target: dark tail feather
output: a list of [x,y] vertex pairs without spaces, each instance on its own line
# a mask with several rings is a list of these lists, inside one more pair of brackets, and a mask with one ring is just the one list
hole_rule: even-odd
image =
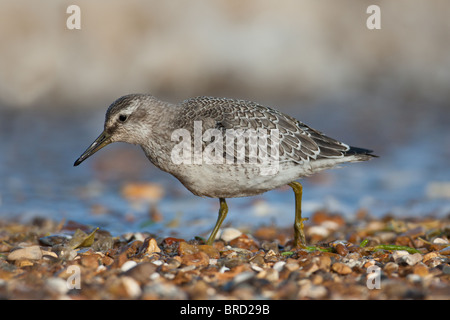
[[367,149],[355,147],[350,146],[350,149],[345,152],[345,155],[360,155],[364,158],[366,155],[368,160],[371,157],[378,157],[378,156],[371,153],[374,151]]

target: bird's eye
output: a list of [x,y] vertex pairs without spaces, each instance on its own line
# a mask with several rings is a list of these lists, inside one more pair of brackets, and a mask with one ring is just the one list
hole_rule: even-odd
[[122,114],[123,115],[120,115],[118,119],[119,119],[120,122],[125,122],[127,120],[127,116]]

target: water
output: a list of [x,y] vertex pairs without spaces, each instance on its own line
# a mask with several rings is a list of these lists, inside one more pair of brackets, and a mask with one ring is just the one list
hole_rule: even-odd
[[[85,149],[99,134],[103,125],[104,110],[90,111],[60,110],[38,108],[27,111],[0,109],[0,219],[27,221],[36,217],[47,217],[59,221],[64,219],[106,228],[114,234],[129,232],[147,231],[163,236],[176,236],[190,238],[196,235],[207,236],[217,219],[218,199],[199,198],[191,194],[174,178],[152,166],[138,147],[122,144],[113,144],[104,149],[78,167],[73,167],[73,163]],[[426,216],[442,217],[450,213],[450,172],[449,168],[450,146],[450,135],[446,122],[438,116],[422,119],[427,125],[418,120],[412,124],[406,138],[399,139],[395,128],[391,128],[396,120],[389,117],[384,125],[380,122],[376,131],[373,126],[357,127],[349,125],[351,113],[341,114],[332,121],[323,119],[325,105],[312,110],[304,110],[302,118],[298,109],[286,111],[314,127],[319,123],[321,127],[336,131],[344,141],[363,147],[370,147],[371,142],[380,157],[368,162],[345,165],[338,169],[329,170],[302,181],[304,187],[303,204],[304,215],[308,217],[316,210],[325,209],[342,214],[351,219],[359,209],[364,208],[373,216],[378,217],[388,214],[399,217],[410,216]],[[230,211],[224,224],[240,228],[247,228],[274,223],[279,226],[291,226],[294,218],[294,198],[292,190],[288,187],[253,197],[227,200]],[[164,196],[157,203],[139,202],[130,202],[121,195],[122,186],[136,181],[157,183],[165,190]],[[157,208],[163,218],[161,222],[152,222],[149,217],[150,208]],[[380,121],[381,117],[372,121]]]

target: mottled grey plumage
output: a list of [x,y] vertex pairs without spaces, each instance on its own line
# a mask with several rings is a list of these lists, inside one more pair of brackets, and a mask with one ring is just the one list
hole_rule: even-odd
[[[300,215],[301,185],[293,181],[303,177],[345,162],[365,161],[373,157],[370,150],[352,147],[327,136],[297,120],[276,110],[248,101],[223,98],[205,97],[198,97],[175,104],[163,102],[150,95],[133,94],[119,98],[107,109],[104,131],[74,164],[77,165],[94,153],[111,142],[120,141],[140,145],[148,158],[155,166],[175,176],[195,195],[213,197],[221,199],[221,207],[218,223],[207,243],[211,244],[227,210],[225,198],[256,195],[288,184],[294,188],[298,205],[296,217],[296,246],[304,245]],[[195,121],[201,121],[203,134],[210,129],[223,133],[223,146],[226,142],[226,134],[230,130],[278,130],[279,136],[267,136],[267,154],[276,146],[278,151],[277,158],[277,170],[272,174],[262,174],[261,166],[248,162],[238,163],[238,150],[234,149],[232,154],[225,148],[221,156],[224,160],[222,164],[192,163],[175,164],[171,153],[179,142],[171,136],[176,130],[186,129],[194,139]],[[245,147],[245,156],[247,161],[251,148],[259,148],[249,137]],[[202,139],[201,148],[204,152],[214,140]],[[235,160],[231,163],[226,161],[227,156]]]

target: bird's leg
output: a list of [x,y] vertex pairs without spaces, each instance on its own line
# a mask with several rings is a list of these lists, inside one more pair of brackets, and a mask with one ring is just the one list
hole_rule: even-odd
[[211,234],[206,243],[208,245],[212,245],[216,237],[217,232],[219,231],[220,227],[227,215],[228,209],[228,207],[224,198],[220,198],[220,205],[218,218],[214,228]]
[[299,248],[306,248],[306,242],[305,235],[303,230],[304,226],[303,221],[307,221],[307,218],[302,218],[301,213],[302,189],[302,185],[298,182],[295,181],[288,184],[293,189],[295,196],[295,211],[294,234],[294,247]]

